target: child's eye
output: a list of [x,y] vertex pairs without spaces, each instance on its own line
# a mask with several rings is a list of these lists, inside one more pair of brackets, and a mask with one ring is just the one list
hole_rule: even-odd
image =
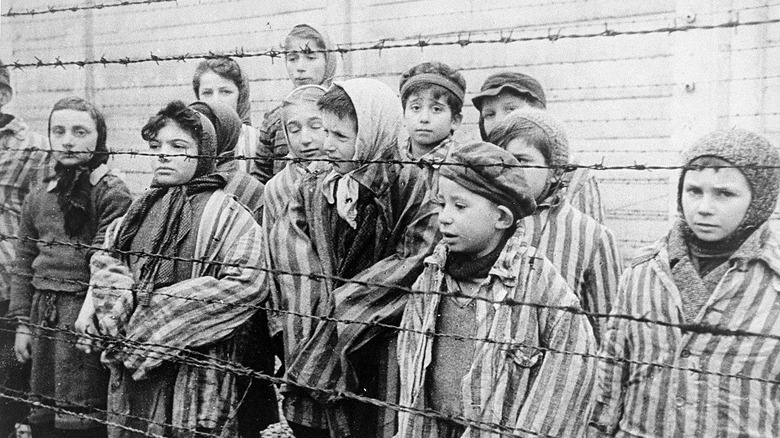
[[688,194],[693,195],[700,195],[702,194],[702,190],[700,188],[696,187],[689,187],[685,190]]
[[454,204],[456,208],[456,209],[461,210],[466,208],[467,206],[465,204],[461,203],[456,203]]
[[158,149],[160,146],[159,142],[153,141],[154,142],[149,142],[149,148],[152,149]]
[[221,90],[220,93],[224,95],[229,95],[233,94],[233,90],[227,89],[223,90]]
[[211,90],[205,90],[200,93],[203,96],[211,96],[213,94]]
[[65,133],[65,129],[61,127],[55,127],[51,129],[51,131],[52,133],[59,136],[59,135],[63,135]]
[[87,135],[87,131],[83,129],[75,129],[74,131],[74,135],[78,137],[83,137]]
[[420,105],[418,105],[414,104],[410,106],[410,109],[415,112],[421,111],[419,110],[421,109]]
[[301,129],[300,126],[295,125],[291,125],[287,127],[288,132],[294,134],[300,132]]
[[496,116],[494,112],[487,112],[483,114],[483,119],[491,119]]
[[310,126],[311,129],[318,130],[323,128],[323,126],[321,122],[311,122],[309,126]]
[[725,197],[732,197],[737,195],[733,192],[729,190],[718,190],[717,194],[720,196]]
[[308,56],[307,54],[307,59],[310,61],[314,61],[318,58],[316,54],[309,54]]
[[296,54],[287,54],[286,57],[286,61],[289,62],[296,62],[298,59],[298,55]]

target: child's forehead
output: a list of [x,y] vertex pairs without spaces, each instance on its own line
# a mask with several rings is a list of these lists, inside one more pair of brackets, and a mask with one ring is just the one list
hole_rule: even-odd
[[317,113],[318,115],[321,113],[315,101],[303,100],[297,100],[295,101],[285,103],[282,109],[282,118],[285,120],[307,113]]
[[316,50],[322,50],[324,49],[323,45],[320,40],[312,37],[294,36],[289,36],[286,42],[286,47],[285,47],[288,51],[298,53],[302,52],[304,53]]
[[408,101],[430,101],[444,104],[448,104],[446,95],[447,91],[440,86],[435,84],[429,84],[413,91],[409,94]]

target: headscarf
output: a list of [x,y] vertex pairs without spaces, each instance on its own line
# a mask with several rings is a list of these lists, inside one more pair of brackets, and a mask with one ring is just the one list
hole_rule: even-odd
[[[201,62],[196,69],[193,79],[193,87],[196,98],[200,99],[199,93],[200,85],[200,77],[204,72],[211,71],[235,83],[239,91],[236,111],[242,123],[251,127],[251,107],[249,79],[245,72],[236,61],[228,57],[220,57],[222,58],[207,59]],[[230,73],[220,72],[216,70],[229,70]]]
[[64,216],[64,229],[69,236],[76,237],[84,228],[84,224],[88,222],[91,214],[90,207],[90,201],[92,186],[90,182],[90,173],[101,165],[107,163],[109,156],[109,151],[106,145],[107,137],[107,129],[104,117],[96,106],[82,98],[73,96],[64,98],[55,103],[48,120],[49,143],[51,144],[51,117],[54,112],[67,109],[86,112],[90,115],[96,126],[97,136],[94,154],[87,162],[74,166],[65,166],[58,162],[54,166],[55,173],[46,181],[57,180],[56,189],[58,197],[58,204]]
[[[318,39],[326,51],[324,54],[326,63],[325,72],[323,77],[319,84],[326,87],[330,86],[335,76],[339,54],[335,51],[336,47],[331,41],[327,33],[318,30],[307,24],[298,24],[289,32],[282,43],[283,50],[299,50],[303,48],[295,47],[286,47],[286,40],[291,36],[296,36],[301,38]],[[317,48],[310,47],[313,51]]]
[[374,182],[379,162],[398,158],[397,140],[403,129],[402,121],[403,117],[400,100],[393,90],[379,80],[367,78],[360,78],[334,82],[333,86],[342,87],[351,100],[358,118],[354,159],[364,164],[343,176],[334,170],[325,178],[323,185],[323,193],[330,204],[336,204],[339,215],[354,228],[356,224],[355,219],[357,215],[356,206],[358,199],[360,184],[370,188]]
[[206,116],[211,123],[215,130],[217,165],[235,160],[235,149],[239,141],[242,123],[236,111],[226,105],[219,103],[208,103],[201,101],[196,101],[189,105],[190,108]]
[[202,129],[198,144],[198,165],[192,179],[183,185],[175,186],[161,186],[153,181],[151,188],[132,204],[123,221],[114,248],[121,251],[129,251],[133,241],[151,208],[159,201],[164,203],[161,216],[163,220],[155,224],[156,228],[152,234],[153,238],[148,253],[161,255],[161,257],[150,257],[145,260],[140,270],[139,290],[149,293],[159,285],[172,284],[175,277],[174,259],[179,253],[179,246],[192,230],[194,212],[188,198],[196,194],[221,189],[226,185],[225,177],[214,173],[214,159],[208,158],[215,155],[217,147],[216,133],[214,127],[205,115],[190,109],[198,116]]
[[768,220],[776,207],[780,188],[780,154],[765,137],[747,130],[735,128],[717,130],[706,135],[697,141],[684,155],[686,166],[703,157],[713,157],[721,159],[734,166],[746,177],[751,189],[751,202],[740,225],[731,235],[718,242],[708,242],[700,240],[690,228],[684,218],[682,202],[682,192],[685,175],[691,169],[683,168],[678,184],[678,211],[683,217],[678,223],[685,240],[698,253],[703,254],[733,252],[759,227]]

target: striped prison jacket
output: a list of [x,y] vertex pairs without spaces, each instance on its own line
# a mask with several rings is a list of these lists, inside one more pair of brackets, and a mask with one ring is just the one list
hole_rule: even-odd
[[[198,349],[207,357],[193,356],[206,362],[205,366],[183,364],[179,366],[173,400],[174,414],[173,427],[190,429],[222,427],[235,414],[236,404],[240,397],[235,391],[235,374],[221,370],[219,364],[234,358],[236,340],[231,335],[253,315],[267,297],[263,288],[265,274],[261,246],[262,236],[260,227],[246,209],[222,190],[216,190],[209,198],[200,219],[194,255],[192,278],[153,291],[147,305],[135,305],[134,282],[127,257],[116,258],[106,251],[97,252],[91,259],[91,284],[88,298],[93,300],[100,328],[121,339],[115,352],[106,356],[117,359],[113,367],[124,367],[137,381],[161,365],[166,355],[187,358],[181,349]],[[105,241],[106,248],[112,248],[121,226],[121,217],[108,228]]]
[[[476,300],[476,345],[470,368],[462,370],[461,390],[464,419],[479,423],[477,427],[468,428],[463,437],[500,437],[496,430],[516,436],[538,436],[581,437],[587,422],[587,413],[595,377],[596,361],[588,356],[593,355],[596,348],[592,330],[586,318],[567,309],[550,308],[546,306],[579,308],[579,301],[551,263],[526,244],[522,236],[524,230],[520,227],[508,241],[478,293],[482,297],[492,301]],[[401,405],[416,410],[428,409],[426,386],[431,363],[436,361],[432,356],[437,338],[436,327],[439,303],[444,298],[439,294],[447,274],[442,270],[446,260],[445,245],[438,245],[433,255],[425,259],[425,269],[412,288],[429,293],[411,295],[403,316],[398,344],[398,353],[401,375]],[[438,420],[403,411],[399,415],[399,438],[439,437]],[[513,300],[534,305],[493,304],[503,300]]]
[[569,173],[565,176],[567,188],[564,193],[564,197],[577,209],[595,220],[600,224],[604,224],[606,214],[602,199],[601,192],[597,181],[591,169],[585,168],[579,168],[574,171]]
[[[289,379],[297,383],[330,391],[358,391],[348,356],[357,349],[369,345],[379,337],[388,337],[388,329],[360,324],[337,324],[315,318],[328,317],[359,322],[398,323],[408,296],[391,286],[410,287],[421,271],[423,259],[432,252],[438,235],[437,218],[434,205],[430,201],[427,185],[420,169],[414,166],[384,163],[366,166],[359,178],[360,183],[374,194],[373,202],[379,207],[378,234],[386,234],[380,258],[376,262],[353,277],[352,281],[337,287],[335,280],[296,275],[278,275],[277,280],[282,292],[279,305],[282,310],[291,310],[304,316],[288,314],[284,335]],[[307,175],[301,180],[285,214],[270,232],[272,245],[276,245],[274,268],[296,272],[336,275],[339,262],[334,255],[334,236],[328,220],[335,206],[327,203],[322,190],[323,174]],[[281,389],[286,392],[285,415],[292,422],[318,428],[344,426],[327,420],[323,403],[311,401],[312,397],[297,397],[289,385]],[[391,369],[375,370],[380,379],[388,379],[387,385],[397,389],[396,377]],[[387,366],[395,368],[395,356],[383,361]],[[392,427],[394,412],[385,413],[393,418],[386,420]],[[387,286],[371,286],[363,283],[380,283]]]
[[42,181],[46,169],[53,171],[53,165],[48,152],[49,146],[46,138],[31,131],[26,123],[21,118],[16,117],[0,129],[0,237],[0,296],[0,302],[8,300],[12,281],[10,270],[15,258],[14,240],[5,237],[18,236],[23,202],[33,185]]
[[[728,270],[694,320],[686,320],[683,314],[680,286],[675,283],[670,266],[670,240],[680,240],[675,231],[640,254],[622,276],[618,298],[612,314],[661,322],[643,322],[617,317],[610,319],[600,355],[610,359],[600,360],[596,396],[591,422],[592,436],[642,437],[780,437],[780,291],[780,241],[765,223],[730,257]],[[757,335],[740,335],[716,333],[720,330],[747,330]],[[692,324],[698,329],[682,329],[681,324]]]
[[[609,230],[595,220],[576,209],[566,200],[554,199],[552,206],[549,200],[539,205],[535,213],[523,219],[528,245],[536,248],[552,262],[580,300],[583,309],[589,312],[605,314],[609,313],[617,292],[619,278],[622,270],[622,260],[618,251],[615,238]],[[598,343],[602,336],[601,322],[599,318],[590,318]]]

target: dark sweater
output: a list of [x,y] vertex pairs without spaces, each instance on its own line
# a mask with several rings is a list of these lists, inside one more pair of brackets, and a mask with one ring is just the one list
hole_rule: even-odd
[[[92,172],[91,179],[95,179],[90,198],[92,215],[84,225],[82,233],[75,237],[68,236],[64,229],[64,216],[58,204],[58,195],[52,184],[41,184],[26,196],[23,208],[19,235],[22,239],[14,241],[16,257],[11,290],[11,300],[8,316],[23,320],[28,318],[34,290],[51,290],[67,292],[86,291],[90,276],[89,259],[95,251],[94,247],[102,246],[106,229],[111,222],[125,214],[132,201],[130,193],[124,182],[102,166]],[[49,241],[62,243],[48,244]]]

